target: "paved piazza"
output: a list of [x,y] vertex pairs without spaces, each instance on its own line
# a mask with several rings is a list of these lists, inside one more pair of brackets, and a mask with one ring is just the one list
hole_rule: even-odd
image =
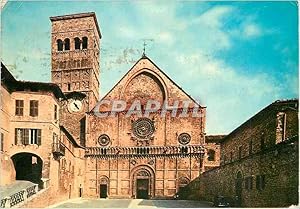
[[203,208],[212,207],[212,204],[208,202],[201,201],[181,200],[154,200],[132,199],[78,199],[73,199],[75,200],[70,200],[53,206],[50,208]]

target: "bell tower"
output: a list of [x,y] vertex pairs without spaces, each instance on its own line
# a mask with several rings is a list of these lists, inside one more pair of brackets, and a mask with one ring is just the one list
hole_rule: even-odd
[[91,110],[99,99],[99,79],[100,67],[99,69],[100,43],[101,35],[96,16],[94,12],[82,13],[51,17],[50,18],[52,24],[51,49],[51,66],[52,64],[51,74],[52,82],[58,85],[67,98],[62,104],[61,118],[60,119],[61,123],[72,135],[79,142],[83,145],[83,133],[81,133],[85,128],[81,127],[85,122],[85,113]]

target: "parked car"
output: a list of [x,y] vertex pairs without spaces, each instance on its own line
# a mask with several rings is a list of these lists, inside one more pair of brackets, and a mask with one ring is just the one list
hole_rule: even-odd
[[229,197],[221,196],[217,196],[214,198],[214,202],[213,206],[218,207],[234,207],[235,205],[234,206],[234,202],[233,198]]

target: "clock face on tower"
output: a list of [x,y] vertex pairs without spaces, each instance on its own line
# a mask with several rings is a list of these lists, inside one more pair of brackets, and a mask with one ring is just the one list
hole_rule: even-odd
[[72,113],[81,112],[83,109],[83,102],[81,100],[75,99],[71,99],[68,104],[68,109],[70,113]]

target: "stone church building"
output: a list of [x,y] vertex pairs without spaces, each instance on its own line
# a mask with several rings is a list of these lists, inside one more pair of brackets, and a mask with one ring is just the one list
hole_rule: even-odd
[[[59,193],[65,198],[79,197],[110,198],[171,198],[177,193],[185,194],[184,187],[206,170],[219,166],[220,151],[218,143],[213,140],[214,136],[209,136],[210,141],[206,143],[205,124],[205,107],[199,104],[166,75],[155,63],[144,54],[108,93],[100,98],[99,92],[101,71],[100,64],[101,33],[95,13],[83,13],[77,14],[51,17],[52,28],[51,35],[51,83],[24,82],[15,80],[3,64],[2,73],[1,94],[6,97],[1,108],[1,172],[1,186],[19,179],[32,180],[27,178],[31,174],[36,176],[34,181],[42,187],[49,187],[45,200],[51,203],[51,194]],[[19,161],[26,158],[23,164],[28,163],[29,173],[25,175]],[[138,100],[140,111],[130,111]],[[167,105],[153,109],[156,103]],[[105,117],[99,117],[100,114],[110,114]],[[34,164],[38,165],[38,169],[32,169]],[[149,106],[148,101],[156,102]],[[119,101],[116,106],[114,101]]]
[[[125,111],[118,112],[108,117],[98,117],[93,110],[104,111],[109,105],[98,107],[96,103],[99,97],[99,62],[99,57],[101,34],[94,14],[77,14],[50,18],[52,22],[52,81],[60,87],[67,98],[62,105],[62,122],[66,128],[81,145],[85,147],[86,166],[85,171],[85,189],[86,195],[96,197],[128,197],[139,198],[172,197],[177,191],[199,175],[203,166],[202,160],[204,153],[204,131],[205,117],[193,118],[190,111],[188,117],[171,117],[172,111],[167,111],[164,117],[160,116],[161,111],[154,112],[145,117],[138,114],[133,114],[129,117],[125,117]],[[126,111],[135,100],[141,101],[142,111],[146,111],[146,101],[155,100],[162,103],[166,100],[171,106],[176,101],[190,100],[192,104],[196,102],[181,89],[148,58],[144,55],[113,88],[101,99],[112,101],[119,100],[126,101]],[[200,107],[200,112],[205,113],[205,107]],[[182,108],[182,102],[177,107]]]

